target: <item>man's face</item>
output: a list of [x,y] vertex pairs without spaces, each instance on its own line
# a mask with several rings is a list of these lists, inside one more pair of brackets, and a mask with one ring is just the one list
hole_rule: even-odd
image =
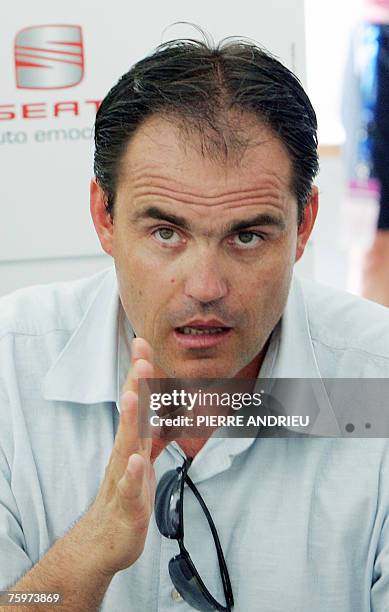
[[[269,336],[280,318],[286,303],[294,262],[301,254],[308,236],[297,227],[297,204],[291,189],[291,164],[284,145],[266,127],[248,122],[251,138],[260,144],[247,147],[239,162],[215,162],[201,154],[196,135],[184,147],[182,133],[171,123],[156,115],[146,121],[131,140],[122,160],[112,226],[107,221],[103,232],[95,222],[104,249],[114,257],[122,304],[136,335],[146,339],[154,349],[157,375],[183,378],[256,376]],[[205,334],[199,328],[216,319],[212,326],[224,329]],[[98,199],[99,188],[95,185],[92,191],[92,201]]]

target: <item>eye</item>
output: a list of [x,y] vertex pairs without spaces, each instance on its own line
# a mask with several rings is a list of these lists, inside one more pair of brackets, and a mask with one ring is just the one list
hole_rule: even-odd
[[258,244],[262,241],[262,237],[258,234],[254,232],[250,231],[243,231],[236,234],[233,238],[233,245],[242,248],[252,248],[259,245]]
[[179,234],[172,228],[168,227],[162,227],[155,230],[153,234],[156,238],[161,244],[174,245],[178,244],[180,240]]

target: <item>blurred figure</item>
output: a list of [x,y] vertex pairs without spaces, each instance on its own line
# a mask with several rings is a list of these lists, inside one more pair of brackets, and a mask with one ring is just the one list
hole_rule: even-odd
[[362,296],[389,307],[389,0],[365,0],[362,21],[355,30],[351,46],[346,76],[344,116],[344,124],[347,136],[346,151],[347,166],[351,189],[364,190],[377,198],[379,205],[377,228],[373,242],[364,258],[362,274]]

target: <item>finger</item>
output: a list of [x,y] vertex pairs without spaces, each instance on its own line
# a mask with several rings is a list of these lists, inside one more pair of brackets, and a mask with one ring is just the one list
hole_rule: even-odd
[[133,365],[137,359],[144,359],[152,363],[154,359],[153,350],[150,344],[143,338],[139,337],[133,339],[131,346],[131,361]]
[[148,421],[150,398],[150,392],[147,383],[140,385],[139,381],[141,380],[153,378],[154,374],[153,366],[148,362],[140,358],[134,365],[132,375],[132,387],[136,392],[138,396],[138,448],[146,457],[150,458],[151,446],[151,442],[148,438]]
[[154,368],[152,364],[144,359],[139,358],[135,363],[130,369],[130,370],[125,383],[123,387],[123,393],[131,390],[138,394],[139,388],[138,380],[141,379],[154,378]]
[[120,417],[119,424],[114,443],[112,466],[117,478],[121,476],[126,466],[129,456],[133,453],[141,449],[145,451],[149,450],[145,446],[139,439],[139,430],[138,426],[139,412],[138,407],[139,403],[137,391],[138,378],[146,378],[152,375],[152,365],[143,360],[138,360],[133,369],[133,377],[135,390],[126,390],[122,396],[120,406]]
[[145,458],[140,455],[135,453],[128,460],[126,468],[122,477],[118,483],[118,490],[123,504],[131,517],[138,519],[143,518],[147,519],[148,509],[148,500],[146,497],[147,486],[145,484],[147,466]]
[[126,468],[129,456],[138,450],[138,395],[133,391],[127,391],[122,396],[120,404],[120,417],[119,424],[115,439],[113,450],[111,456],[109,468],[117,482]]
[[[135,391],[139,395],[139,387],[138,380],[154,378],[153,357],[153,350],[149,343],[143,338],[137,337],[132,341],[131,350],[131,367],[128,374],[127,379],[123,387],[123,392],[130,390]],[[139,442],[140,448],[147,457],[150,457],[151,447],[151,442],[148,438],[143,426],[142,433],[142,437]],[[148,399],[149,394],[147,385],[142,386],[141,405],[142,411],[146,410],[149,404]],[[142,413],[138,415],[139,420],[148,416]],[[144,419],[141,421],[144,423]]]
[[[123,391],[128,390],[128,389],[137,391],[137,381],[135,380],[133,368],[134,368],[136,362],[143,359],[153,365],[154,354],[153,356],[153,351],[149,343],[143,338],[138,337],[133,339],[131,346],[131,367],[128,374],[127,379],[123,387]],[[154,372],[149,372],[150,377],[154,376]]]

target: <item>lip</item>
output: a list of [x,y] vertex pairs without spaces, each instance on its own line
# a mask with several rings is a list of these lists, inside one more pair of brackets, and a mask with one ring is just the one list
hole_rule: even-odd
[[[183,334],[174,329],[174,336],[178,344],[182,347],[188,349],[204,349],[213,347],[221,344],[233,333],[233,328],[229,328],[224,331],[214,335],[197,335]],[[215,325],[209,322],[208,325],[214,327]]]
[[220,320],[216,319],[205,320],[195,319],[177,327],[197,326],[206,327],[231,327],[227,325],[227,324]]

